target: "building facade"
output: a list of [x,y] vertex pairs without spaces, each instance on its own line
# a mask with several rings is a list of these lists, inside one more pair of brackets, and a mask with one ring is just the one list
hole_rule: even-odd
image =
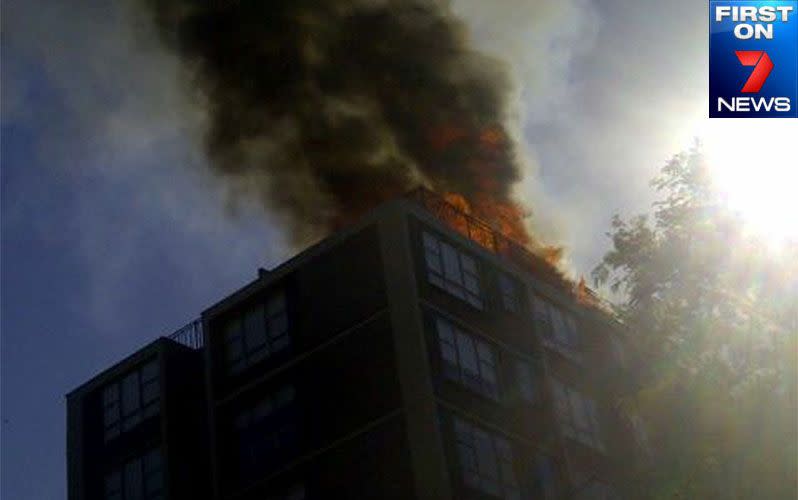
[[67,395],[67,455],[68,495],[70,499],[181,498],[201,498],[210,486],[208,475],[198,475],[197,471],[208,470],[207,417],[203,380],[203,357],[197,344],[192,347],[162,337],[100,374]]
[[381,205],[355,225],[328,238],[271,271],[260,270],[258,279],[201,313],[202,340],[188,347],[169,339],[158,340],[68,395],[69,499],[139,499],[176,498],[251,499],[371,498],[496,499],[634,498],[634,466],[646,458],[645,435],[639,422],[621,417],[614,403],[628,385],[634,357],[624,343],[624,332],[599,308],[585,304],[551,266],[429,192],[422,192]]

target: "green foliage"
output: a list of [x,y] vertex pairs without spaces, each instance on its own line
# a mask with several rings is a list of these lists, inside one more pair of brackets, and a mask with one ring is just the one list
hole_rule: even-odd
[[795,498],[798,448],[796,401],[796,332],[798,328],[798,246],[773,250],[748,232],[743,220],[726,206],[715,186],[699,144],[690,150],[672,157],[652,184],[660,195],[651,215],[641,215],[627,221],[615,216],[609,234],[613,246],[593,272],[594,281],[625,297],[617,306],[618,317],[634,334],[635,345],[647,363],[640,375],[641,389],[628,397],[634,399],[650,428],[656,457],[644,480],[651,498]]

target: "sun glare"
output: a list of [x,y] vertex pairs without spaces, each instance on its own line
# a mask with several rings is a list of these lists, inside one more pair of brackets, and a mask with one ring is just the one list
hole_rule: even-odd
[[717,185],[732,208],[740,213],[746,222],[749,230],[762,236],[768,243],[778,246],[789,241],[798,242],[798,120],[786,119],[713,119],[704,121],[699,134]]

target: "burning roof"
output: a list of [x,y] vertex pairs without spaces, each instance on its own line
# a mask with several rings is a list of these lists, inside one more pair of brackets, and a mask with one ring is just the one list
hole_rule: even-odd
[[[229,188],[233,204],[241,196],[257,200],[268,212],[277,214],[292,242],[299,247],[351,222],[376,205],[420,185],[441,194],[462,213],[488,222],[484,236],[471,236],[498,251],[531,255],[538,267],[563,280],[555,265],[561,250],[538,243],[528,231],[527,210],[511,195],[522,174],[522,163],[513,138],[510,80],[506,64],[473,48],[465,24],[453,15],[447,3],[436,0],[345,0],[329,1],[281,0],[272,1],[238,0],[207,2],[192,0],[137,0],[152,20],[162,41],[182,62],[186,90],[199,103],[206,115],[204,146],[209,166],[217,179]],[[490,244],[488,234],[495,226],[503,237]]]
[[[509,260],[522,269],[560,288],[570,291],[580,304],[607,312],[609,308],[597,294],[589,288],[583,278],[575,282],[566,277],[558,266],[562,252],[561,247],[545,246],[533,246],[534,242],[515,238],[512,229],[508,231],[500,225],[492,224],[490,217],[480,217],[465,198],[456,194],[439,195],[423,188],[419,188],[409,193],[408,197],[417,201],[430,213],[456,231],[494,253]],[[496,212],[490,211],[489,216]]]

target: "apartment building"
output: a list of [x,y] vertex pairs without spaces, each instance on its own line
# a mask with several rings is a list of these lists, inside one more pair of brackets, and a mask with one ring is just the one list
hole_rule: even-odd
[[381,205],[354,225],[331,236],[272,270],[259,270],[257,279],[205,310],[190,332],[201,332],[201,340],[160,339],[68,394],[69,499],[157,499],[166,498],[271,499],[351,498],[498,499],[635,498],[633,473],[647,453],[643,427],[619,413],[614,403],[633,382],[635,359],[625,340],[626,333],[597,305],[595,297],[584,297],[548,263],[430,192],[421,191]]

